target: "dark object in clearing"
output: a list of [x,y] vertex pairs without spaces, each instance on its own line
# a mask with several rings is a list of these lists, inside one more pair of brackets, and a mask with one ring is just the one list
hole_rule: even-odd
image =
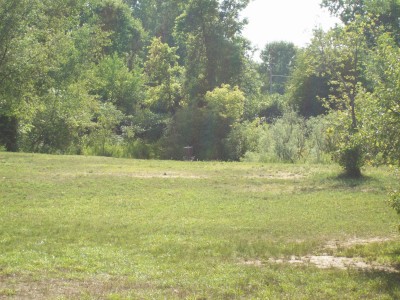
[[193,154],[193,147],[191,146],[187,146],[185,147],[184,148],[184,153],[183,160],[188,161],[192,161],[196,158],[195,157]]

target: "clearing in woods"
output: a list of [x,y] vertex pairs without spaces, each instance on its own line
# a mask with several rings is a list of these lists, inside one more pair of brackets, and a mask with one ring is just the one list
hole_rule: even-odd
[[363,179],[350,180],[340,177],[340,169],[332,165],[308,165],[202,162],[147,161],[96,157],[0,153],[0,299],[230,299],[235,298],[268,299],[285,298],[308,299],[334,298],[349,299],[387,299],[400,298],[400,240],[397,230],[398,216],[386,203],[388,190],[398,183],[387,168],[367,168]]

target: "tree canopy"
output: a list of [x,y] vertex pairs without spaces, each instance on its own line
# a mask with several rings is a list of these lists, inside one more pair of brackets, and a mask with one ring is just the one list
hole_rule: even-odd
[[257,156],[261,160],[303,161],[312,156],[317,160],[324,159],[322,153],[330,154],[350,174],[359,175],[363,163],[389,163],[399,165],[399,87],[400,3],[396,0],[322,0],[320,4],[343,21],[328,32],[316,29],[309,45],[299,48],[289,41],[270,42],[262,48],[259,62],[253,58],[254,47],[241,35],[246,22],[240,15],[250,0],[147,0],[83,0],[53,1],[1,0],[0,6],[0,147],[13,151],[86,154],[149,158],[182,158],[182,148],[191,146],[197,159],[239,160]]

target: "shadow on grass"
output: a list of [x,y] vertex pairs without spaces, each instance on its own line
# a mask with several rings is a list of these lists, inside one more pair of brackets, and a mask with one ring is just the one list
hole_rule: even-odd
[[366,185],[375,186],[379,185],[381,181],[380,179],[372,176],[368,176],[364,175],[360,177],[356,178],[350,177],[345,174],[341,173],[342,174],[327,177],[324,179],[322,179],[324,183],[328,184],[328,186],[329,186],[337,188],[354,188],[361,187]]
[[325,176],[318,176],[312,177],[310,181],[301,188],[302,192],[318,191],[323,190],[358,190],[356,189],[363,190],[379,191],[384,190],[387,185],[384,178],[380,178],[375,176],[364,175],[358,178],[349,177],[342,173],[338,174],[329,174]]
[[[389,258],[392,264],[392,265],[398,272],[400,275],[400,249],[395,249],[397,250],[393,250],[386,254]],[[399,280],[399,284],[400,286],[400,282]]]
[[359,177],[351,177],[344,173],[342,173],[337,176],[332,177],[331,180],[341,186],[350,187],[356,187],[368,184],[379,182],[379,180],[378,179],[371,176],[362,175]]
[[[400,295],[400,273],[389,272],[381,271],[366,271],[368,272],[363,272],[361,277],[363,281],[367,280],[370,282],[379,282],[379,285],[376,286],[377,292],[378,293],[382,291],[390,295],[392,299],[399,299]],[[399,266],[397,268],[398,272],[400,272]]]

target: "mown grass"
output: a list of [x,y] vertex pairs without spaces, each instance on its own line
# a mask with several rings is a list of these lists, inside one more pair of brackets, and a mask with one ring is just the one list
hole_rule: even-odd
[[[319,299],[323,298],[350,299],[360,298],[381,299],[400,298],[399,273],[374,270],[341,269],[319,269],[312,265],[275,264],[270,259],[327,253],[362,258],[399,269],[400,244],[397,231],[398,216],[386,203],[388,188],[397,184],[389,169],[371,168],[364,171],[365,177],[358,180],[348,180],[339,176],[341,169],[330,165],[299,165],[199,162],[145,161],[94,157],[58,156],[0,153],[0,298],[59,299],[179,299],[249,299]],[[335,241],[339,244],[353,238],[387,238],[387,241],[330,250],[325,248],[326,243]]]

